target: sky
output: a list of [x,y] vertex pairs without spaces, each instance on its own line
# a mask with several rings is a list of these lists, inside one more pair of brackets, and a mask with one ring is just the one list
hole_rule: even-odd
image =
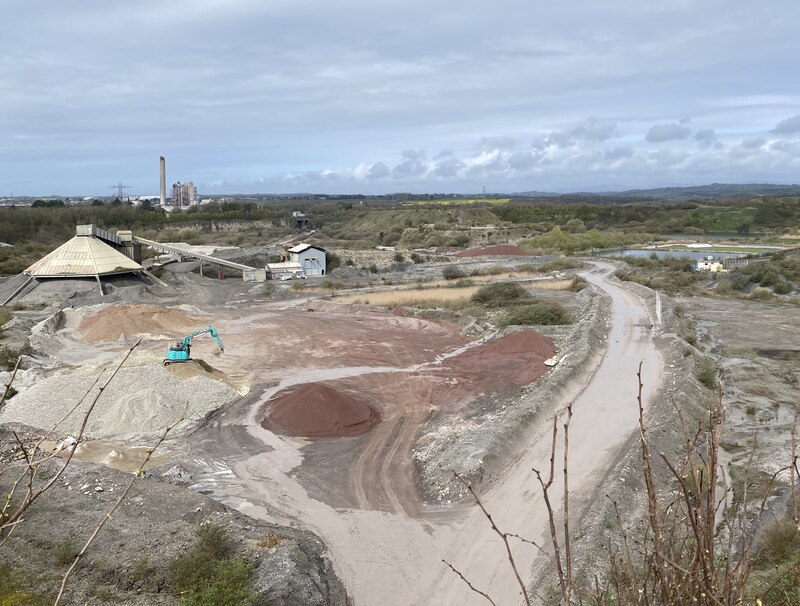
[[336,0],[75,0],[0,0],[0,195],[112,195],[109,186],[121,182],[134,194],[158,194],[158,156],[166,156],[168,183],[193,181],[201,193],[350,193],[435,192],[604,191],[723,182],[800,183],[800,1],[777,0],[761,3],[737,0],[624,0],[543,2],[539,0]]

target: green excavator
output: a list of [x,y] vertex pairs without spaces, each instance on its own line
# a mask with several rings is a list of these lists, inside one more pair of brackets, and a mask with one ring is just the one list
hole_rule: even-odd
[[220,351],[224,353],[224,346],[217,332],[212,325],[205,328],[197,330],[183,338],[182,341],[175,342],[170,345],[167,352],[167,356],[163,363],[166,366],[175,363],[179,363],[191,361],[190,352],[192,339],[200,335],[208,333],[213,337],[219,347]]

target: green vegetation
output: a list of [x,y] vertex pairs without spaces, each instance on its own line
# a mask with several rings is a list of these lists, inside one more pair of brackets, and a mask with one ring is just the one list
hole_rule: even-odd
[[181,603],[187,606],[208,606],[245,605],[255,602],[256,595],[251,583],[254,568],[252,563],[236,556],[236,545],[221,526],[208,524],[197,528],[197,539],[191,550],[186,554],[175,559],[170,566],[171,584],[172,590],[181,597]]
[[579,292],[583,290],[587,285],[587,283],[585,279],[577,275],[572,281],[570,285],[569,290],[573,292]]
[[572,320],[571,316],[562,306],[557,303],[548,301],[536,301],[535,303],[522,305],[512,308],[500,322],[501,326],[518,325],[557,325],[570,324]]
[[636,282],[645,286],[665,292],[672,295],[697,292],[701,287],[698,273],[693,269],[690,261],[686,259],[649,259],[629,257],[624,260],[632,267],[616,271],[616,276],[622,280]]
[[12,317],[11,310],[5,307],[0,307],[0,335],[2,335],[2,326],[9,321]]
[[750,298],[759,301],[767,301],[772,300],[774,296],[772,290],[765,288],[756,288],[751,291]]
[[502,327],[513,325],[551,325],[568,324],[572,322],[572,318],[565,308],[558,303],[537,299],[531,296],[525,287],[516,282],[495,282],[481,287],[471,298],[471,302],[484,308],[495,310],[507,309],[506,313],[499,319],[498,324]]
[[444,279],[449,280],[454,280],[462,278],[466,275],[461,268],[455,265],[451,265],[444,268],[442,274]]
[[539,266],[525,266],[531,268],[531,271],[537,271],[543,273],[547,273],[557,271],[566,271],[580,267],[581,263],[573,259],[564,258],[562,259],[557,259]]
[[53,604],[53,597],[48,596],[44,596],[39,593],[34,593],[34,588],[36,584],[26,579],[24,575],[6,565],[0,565],[0,605],[5,606],[44,606]]
[[702,358],[699,357],[695,359],[696,373],[696,377],[703,385],[709,389],[715,389],[717,385],[717,380],[718,370],[710,360],[704,357]]
[[527,289],[523,286],[516,282],[495,282],[482,287],[472,296],[471,301],[476,304],[489,308],[498,308],[503,307],[517,303],[521,300],[529,297]]
[[27,344],[21,348],[5,347],[0,348],[0,368],[8,370],[13,369],[19,357],[23,355],[33,355],[33,349]]
[[415,200],[402,203],[405,206],[457,206],[480,205],[496,205],[509,204],[510,198],[482,198],[478,199],[472,198],[468,199],[464,198],[453,199],[431,200]]
[[502,220],[514,224],[544,225],[548,231],[555,225],[580,229],[581,223],[586,229],[617,230],[660,234],[675,233],[691,234],[726,233],[744,235],[771,230],[796,227],[800,221],[800,205],[796,196],[700,201],[632,203],[628,201],[608,199],[592,201],[575,197],[565,196],[557,199],[525,201],[517,198],[510,204],[491,208],[492,212]]
[[526,250],[540,254],[555,253],[563,252],[569,254],[592,249],[616,248],[644,242],[654,239],[651,234],[640,232],[604,231],[594,229],[579,233],[572,233],[562,230],[560,226],[555,226],[549,233],[534,237],[523,245]]

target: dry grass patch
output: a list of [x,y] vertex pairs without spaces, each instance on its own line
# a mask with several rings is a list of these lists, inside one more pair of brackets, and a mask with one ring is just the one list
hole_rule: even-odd
[[399,306],[429,307],[432,303],[446,306],[466,304],[475,293],[479,290],[480,286],[472,286],[464,288],[428,288],[408,290],[396,290],[354,294],[334,298],[334,301],[342,303],[361,304],[390,307]]

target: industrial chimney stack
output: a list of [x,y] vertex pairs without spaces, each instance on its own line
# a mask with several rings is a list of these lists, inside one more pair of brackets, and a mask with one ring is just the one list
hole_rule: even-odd
[[165,159],[162,155],[160,158],[160,204],[162,208],[166,205],[166,178]]

